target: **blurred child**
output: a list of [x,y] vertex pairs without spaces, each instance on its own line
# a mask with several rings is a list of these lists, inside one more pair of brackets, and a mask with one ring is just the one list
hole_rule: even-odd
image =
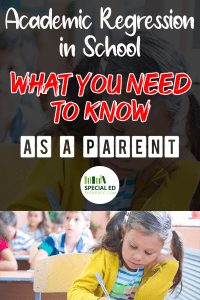
[[16,271],[18,268],[17,262],[14,256],[9,248],[5,239],[3,236],[4,236],[2,226],[0,220],[0,271]]
[[[68,292],[68,300],[79,300],[96,299],[105,300],[107,299],[95,275],[95,272],[100,273],[111,299],[118,300],[122,299],[147,300],[163,300],[169,289],[172,293],[181,281],[182,275],[183,247],[182,242],[178,234],[171,226],[171,219],[167,212],[146,211],[148,212],[137,211],[139,212],[130,212],[128,217],[125,212],[118,212],[108,223],[106,229],[106,233],[100,244],[93,247],[93,255],[91,260],[86,268],[78,279],[74,281],[73,285]],[[167,243],[171,237],[171,253],[162,253],[163,246]]]
[[[52,221],[53,227],[53,232],[59,233],[64,232],[65,232],[65,228],[63,222],[65,216],[65,212],[58,212],[58,214],[56,218]],[[91,231],[89,227],[87,227],[83,230],[82,235],[83,235],[89,238],[93,239],[93,236]]]
[[0,143],[7,144],[20,143],[20,135],[34,135],[45,123],[45,119],[40,104],[39,99],[33,95],[20,95],[19,92],[12,94],[10,86],[10,72],[15,71],[17,76],[25,76],[26,72],[34,72],[36,66],[38,51],[32,34],[25,31],[15,30],[7,30],[0,32],[0,129]]
[[34,240],[28,235],[17,229],[17,218],[14,212],[1,211],[0,214],[0,220],[3,232],[4,232],[4,236],[6,240],[11,246],[10,248],[12,249],[14,254],[29,254],[30,248],[34,243]]
[[64,221],[65,233],[59,233],[61,234],[54,233],[50,234],[44,242],[38,247],[39,251],[33,259],[31,263],[31,269],[34,269],[34,265],[35,261],[46,258],[46,257],[59,254],[70,253],[87,253],[94,244],[93,240],[87,237],[82,235],[83,230],[90,225],[90,212],[74,211],[67,211],[65,215]]
[[51,229],[50,228],[49,220],[47,218],[47,213],[46,213],[43,211],[29,211],[28,214],[28,224],[25,224],[20,227],[20,231],[24,232],[26,234],[30,235],[35,241],[36,242],[43,242],[50,233]]
[[[80,113],[74,122],[67,122],[61,118],[59,124],[48,128],[42,133],[54,136],[52,159],[39,159],[17,199],[8,209],[18,209],[27,210],[36,209],[45,210],[51,208],[45,193],[45,188],[49,187],[53,189],[63,210],[167,210],[188,210],[193,196],[198,185],[200,176],[200,157],[199,153],[200,143],[200,110],[198,102],[191,90],[187,94],[177,95],[171,93],[167,95],[156,94],[149,96],[143,93],[137,97],[134,92],[127,94],[125,89],[130,72],[134,73],[138,83],[141,73],[151,73],[155,72],[159,74],[171,72],[175,73],[187,73],[185,62],[181,55],[166,41],[147,31],[138,31],[133,37],[126,36],[121,42],[127,45],[131,43],[135,44],[137,37],[141,36],[141,57],[116,56],[112,54],[107,60],[96,55],[92,57],[84,57],[76,67],[69,82],[68,91],[68,100],[77,103],[80,108]],[[93,159],[83,158],[83,136],[147,136],[169,136],[176,125],[182,121],[181,112],[187,102],[189,102],[186,120],[183,127],[183,135],[186,139],[181,138],[181,143],[179,158],[164,158],[160,159],[147,157],[133,158],[104,158],[100,157]],[[91,105],[100,100],[106,100],[110,108],[113,101],[130,103],[135,97],[139,104],[145,105],[149,97],[151,101],[151,109],[146,122],[133,122],[130,117],[125,123],[115,119],[113,123],[109,123],[105,116],[104,120],[94,123],[92,119],[84,120],[84,109],[87,101],[91,101]],[[112,169],[120,179],[120,188],[116,197],[108,203],[102,205],[94,204],[84,199],[80,189],[80,181],[83,175],[89,168],[102,165]],[[91,91],[88,82],[83,97],[77,97],[79,88],[76,75],[80,74],[83,79],[90,71],[93,77],[98,74],[111,74],[116,78],[117,74],[123,74],[122,91],[121,95],[111,95],[107,93],[97,95]],[[60,135],[74,135],[76,140],[75,158],[60,158],[60,145],[58,141]],[[197,199],[193,204],[193,209],[199,205]]]
[[65,228],[63,223],[64,221],[64,219],[66,212],[58,212],[57,216],[56,217],[52,222],[52,232],[58,233],[62,233],[65,232]]
[[89,227],[88,227],[84,229],[82,233],[82,235],[87,237],[91,239],[93,239],[94,238],[92,232]]

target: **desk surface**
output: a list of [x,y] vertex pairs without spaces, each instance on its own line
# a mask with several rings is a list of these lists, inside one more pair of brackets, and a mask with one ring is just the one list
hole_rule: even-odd
[[22,255],[16,254],[18,255],[14,255],[17,261],[28,261],[30,256],[28,255]]
[[24,281],[33,282],[34,280],[34,271],[30,272],[24,271],[0,271],[0,281],[7,281],[11,282],[12,281]]
[[[0,298],[2,298],[1,295],[4,295],[3,299],[10,300],[35,300],[35,294],[33,290],[34,271],[32,270],[27,271],[0,271]],[[53,300],[57,299],[62,300],[66,300],[67,298],[66,293],[43,293],[42,295],[42,299],[45,300]]]

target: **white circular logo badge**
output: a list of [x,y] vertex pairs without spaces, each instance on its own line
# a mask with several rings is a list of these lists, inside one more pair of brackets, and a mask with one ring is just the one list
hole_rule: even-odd
[[106,167],[100,166],[95,166],[97,167],[93,167],[86,171],[82,177],[80,184],[80,187],[83,195],[86,199],[95,204],[102,204],[107,203],[116,197],[117,194],[119,189],[119,180],[116,174],[110,169]]

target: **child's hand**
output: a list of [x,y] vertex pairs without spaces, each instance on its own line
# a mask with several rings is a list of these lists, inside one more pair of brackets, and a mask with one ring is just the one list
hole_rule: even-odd
[[173,163],[179,160],[189,160],[196,161],[196,159],[193,155],[190,150],[183,146],[180,146],[179,151],[179,157],[177,158],[168,158],[162,157],[164,158],[158,158],[153,161],[144,171],[143,169],[142,179],[146,179],[149,177],[156,165],[164,169],[166,169]]
[[196,159],[193,154],[192,154],[190,150],[183,146],[180,146],[179,151],[179,157],[177,158],[162,158],[159,163],[159,167],[160,166],[165,169],[166,169],[173,163],[179,160],[187,160],[196,161]]
[[170,260],[176,260],[172,254],[168,253],[160,253],[160,254],[156,259],[156,263],[160,264],[165,261]]
[[112,298],[103,297],[98,299],[99,300],[107,300]]
[[146,267],[150,269],[151,268],[153,264],[160,264],[164,262],[164,261],[171,260],[176,260],[172,254],[168,253],[160,253],[158,257],[151,263]]

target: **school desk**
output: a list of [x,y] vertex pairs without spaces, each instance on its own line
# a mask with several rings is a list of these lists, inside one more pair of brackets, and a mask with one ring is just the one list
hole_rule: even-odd
[[35,294],[33,290],[33,281],[34,277],[33,276],[33,272],[21,271],[0,271],[0,295],[3,296],[2,299],[11,300],[15,299],[16,300],[34,300],[35,298]]
[[28,270],[30,269],[29,256],[30,255],[20,255],[16,254],[18,255],[14,255],[17,261],[18,265],[18,270]]
[[[32,271],[0,271],[0,299],[13,300],[13,299],[18,300],[33,300],[37,299],[37,295],[33,290],[34,272]],[[42,300],[67,300],[67,298],[66,293],[62,294],[62,293],[46,293],[42,294]]]

